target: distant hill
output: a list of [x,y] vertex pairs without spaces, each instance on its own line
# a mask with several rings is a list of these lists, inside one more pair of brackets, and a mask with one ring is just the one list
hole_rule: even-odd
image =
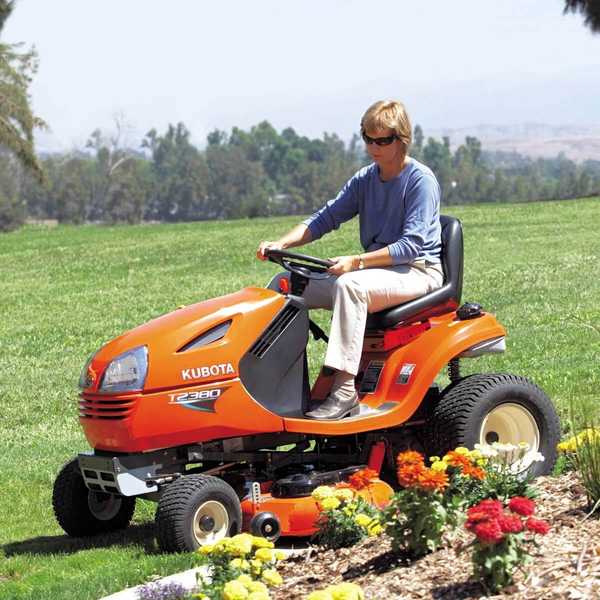
[[424,131],[426,137],[430,136],[437,138],[448,136],[453,149],[464,142],[465,136],[475,136],[481,141],[484,149],[488,151],[500,150],[509,152],[514,151],[526,156],[551,158],[556,157],[561,151],[569,158],[578,162],[588,159],[600,160],[600,125],[581,126],[577,125],[564,125],[556,126],[538,123],[526,123],[515,125],[500,125],[484,124],[471,127],[433,129]]

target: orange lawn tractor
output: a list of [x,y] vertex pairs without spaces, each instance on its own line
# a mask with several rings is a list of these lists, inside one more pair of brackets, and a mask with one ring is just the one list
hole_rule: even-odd
[[[381,474],[367,489],[368,500],[381,507],[393,492],[384,480],[391,481],[396,453],[408,447],[439,456],[458,446],[472,447],[477,443],[528,443],[531,455],[542,452],[545,462],[523,461],[533,476],[549,473],[555,461],[560,429],[554,406],[541,389],[523,377],[506,374],[480,374],[461,377],[459,361],[505,350],[505,329],[476,303],[460,305],[463,269],[462,229],[459,220],[442,215],[442,259],[445,281],[441,288],[425,296],[369,316],[357,382],[361,408],[356,415],[332,421],[304,418],[309,405],[326,398],[334,377],[325,367],[310,388],[306,351],[309,334],[326,339],[325,335],[310,319],[301,293],[311,278],[325,278],[328,261],[284,251],[270,251],[269,259],[285,267],[288,277],[276,276],[267,288],[254,287],[178,309],[123,334],[100,348],[82,369],[79,419],[92,450],[80,454],[63,467],[54,483],[53,506],[59,524],[71,536],[85,536],[126,527],[133,515],[136,497],[157,501],[156,524],[158,545],[165,551],[187,551],[243,530],[275,540],[280,536],[306,536],[315,532],[318,508],[310,493],[318,486],[345,482],[355,472],[367,466]],[[434,380],[448,366],[450,382],[442,391]]]

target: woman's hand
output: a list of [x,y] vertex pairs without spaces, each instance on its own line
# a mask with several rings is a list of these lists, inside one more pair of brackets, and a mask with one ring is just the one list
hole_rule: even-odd
[[356,270],[358,268],[359,256],[343,256],[339,257],[334,257],[330,259],[336,264],[329,267],[328,272],[334,275],[338,276],[348,272]]
[[256,253],[257,258],[264,261],[268,258],[265,254],[265,250],[270,249],[276,250],[280,250],[284,249],[283,243],[279,241],[261,241]]

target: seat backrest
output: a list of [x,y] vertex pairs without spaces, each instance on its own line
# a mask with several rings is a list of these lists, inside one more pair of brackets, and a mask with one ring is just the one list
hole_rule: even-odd
[[440,288],[423,296],[397,306],[375,313],[370,314],[367,320],[367,330],[379,330],[388,329],[397,325],[420,321],[452,311],[459,307],[462,293],[463,271],[463,241],[462,226],[459,220],[451,216],[441,215],[441,259],[444,275],[444,282]]

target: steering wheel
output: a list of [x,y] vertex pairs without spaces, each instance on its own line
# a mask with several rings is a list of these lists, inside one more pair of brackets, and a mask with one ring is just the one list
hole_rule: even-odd
[[332,261],[301,254],[275,249],[266,249],[264,253],[269,260],[278,264],[288,271],[309,279],[326,279],[332,275],[326,269],[334,264]]

